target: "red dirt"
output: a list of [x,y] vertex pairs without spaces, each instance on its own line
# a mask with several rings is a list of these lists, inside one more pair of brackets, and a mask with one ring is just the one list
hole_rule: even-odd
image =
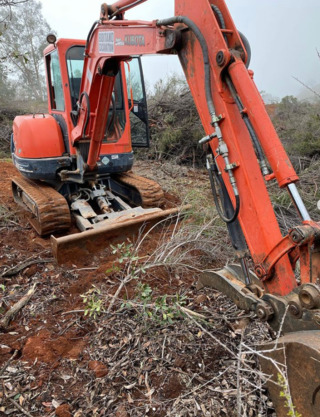
[[56,337],[47,330],[45,329],[40,331],[37,335],[28,338],[22,350],[22,355],[24,359],[32,362],[36,359],[42,362],[55,364],[59,359],[64,358],[77,359],[85,347],[87,342],[86,338],[76,340],[70,332],[65,335],[67,336]]
[[55,413],[56,415],[56,417],[72,417],[71,411],[70,410],[70,406],[66,404],[63,404],[58,407],[57,408]]
[[96,378],[101,378],[106,376],[107,374],[108,376],[108,368],[102,363],[98,361],[89,361],[88,366],[88,368],[94,372]]

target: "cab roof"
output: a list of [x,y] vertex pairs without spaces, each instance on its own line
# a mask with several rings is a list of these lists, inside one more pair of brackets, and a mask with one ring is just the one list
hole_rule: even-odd
[[49,44],[44,50],[44,55],[46,55],[56,49],[59,49],[66,50],[73,46],[78,45],[84,46],[86,43],[86,41],[82,39],[71,39],[61,38],[57,40],[55,44]]

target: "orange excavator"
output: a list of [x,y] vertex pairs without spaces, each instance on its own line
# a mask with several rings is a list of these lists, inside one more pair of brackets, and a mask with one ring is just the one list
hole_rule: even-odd
[[[199,286],[210,286],[226,294],[241,308],[254,313],[278,334],[278,338],[260,354],[263,371],[272,376],[268,387],[279,417],[298,412],[304,417],[320,416],[320,242],[320,224],[311,219],[295,185],[299,179],[274,129],[253,79],[253,72],[249,70],[250,48],[246,38],[238,32],[224,0],[175,0],[175,17],[153,21],[125,20],[124,15],[127,10],[147,0],[120,0],[112,5],[102,4],[100,19],[93,24],[86,41],[47,38],[51,45],[45,50],[49,104],[49,115],[18,116],[14,122],[12,149],[14,163],[23,176],[13,180],[14,198],[32,212],[35,228],[41,233],[50,233],[70,226],[70,209],[83,233],[67,236],[65,245],[75,251],[83,236],[87,246],[100,234],[117,233],[117,217],[140,206],[161,206],[162,192],[157,184],[135,176],[130,171],[133,162],[132,145],[141,146],[146,144],[148,136],[146,103],[139,57],[146,54],[178,54],[206,134],[200,141],[207,153],[207,170],[217,211],[226,225],[240,264],[229,265],[218,271],[209,271],[199,277]],[[283,237],[266,186],[268,182],[276,182],[282,190],[289,192],[301,221]],[[283,384],[277,384],[280,366],[286,371],[289,395],[281,395]],[[166,215],[166,211],[146,213],[142,207],[141,218]],[[123,232],[130,230],[132,219],[123,222]],[[295,409],[288,410],[288,396]]]

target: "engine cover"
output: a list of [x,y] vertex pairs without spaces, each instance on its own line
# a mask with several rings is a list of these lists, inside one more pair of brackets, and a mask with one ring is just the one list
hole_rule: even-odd
[[35,115],[30,115],[18,116],[14,119],[13,126],[13,147],[15,155],[20,158],[30,158],[34,159],[60,157],[66,152],[61,130],[57,122],[51,115],[45,114],[39,114]]

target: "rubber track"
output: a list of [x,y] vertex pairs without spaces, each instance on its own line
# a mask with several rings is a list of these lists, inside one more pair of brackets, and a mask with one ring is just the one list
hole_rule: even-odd
[[142,201],[142,207],[146,208],[151,207],[162,207],[165,201],[164,196],[164,192],[161,187],[158,183],[152,180],[137,175],[130,171],[131,172],[124,173],[117,176],[117,180],[121,181],[122,183],[131,187],[138,191],[141,197]]
[[15,177],[12,179],[13,187],[13,194],[16,202],[30,213],[30,210],[15,191],[15,186],[22,190],[35,204],[37,213],[33,213],[29,220],[31,224],[40,236],[48,235],[57,231],[68,229],[71,224],[71,218],[68,204],[65,198],[57,191],[48,185],[23,178],[24,177]]

